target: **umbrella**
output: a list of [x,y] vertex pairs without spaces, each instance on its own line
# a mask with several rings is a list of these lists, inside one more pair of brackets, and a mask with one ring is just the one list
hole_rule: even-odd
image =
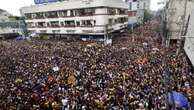
[[178,92],[174,91],[170,93],[168,93],[168,102],[172,105],[174,101],[175,106],[179,108],[186,107],[188,107],[188,99],[182,94]]

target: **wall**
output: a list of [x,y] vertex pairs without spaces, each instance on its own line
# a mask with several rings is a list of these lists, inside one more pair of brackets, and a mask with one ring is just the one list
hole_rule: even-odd
[[[130,6],[130,4],[132,4],[132,8],[130,9],[129,10],[129,21],[128,19],[129,23],[129,24],[140,23],[141,23],[142,19],[144,15],[144,10],[148,10],[149,12],[150,8],[150,0],[139,0],[135,1],[131,0],[128,0],[128,7],[129,5],[128,9]],[[132,17],[131,15],[131,12],[136,12],[136,15],[135,13]],[[139,8],[138,6],[139,3]],[[145,7],[144,5],[145,3]]]
[[[167,16],[168,20],[167,27],[169,30],[170,31],[169,34],[170,39],[180,39],[180,30],[182,29],[184,10],[185,0],[172,0],[174,1],[170,1],[169,7],[171,7],[168,10]],[[190,15],[192,8],[193,10],[194,4],[194,2],[192,2],[188,0],[187,5],[186,21],[188,18],[189,13]]]
[[98,7],[109,7],[122,8],[126,8],[127,10],[127,4],[126,4],[120,0],[111,0],[111,2],[108,0],[93,0],[89,3],[87,2],[83,2],[83,0],[68,0],[70,1],[65,1],[53,3],[48,4],[36,5],[24,7],[20,9],[21,15],[24,16],[24,13],[41,12],[54,11],[59,10],[74,9],[81,8]]
[[186,36],[185,42],[184,49],[186,53],[193,65],[194,67],[194,9],[191,14],[191,17],[188,29],[188,32]]

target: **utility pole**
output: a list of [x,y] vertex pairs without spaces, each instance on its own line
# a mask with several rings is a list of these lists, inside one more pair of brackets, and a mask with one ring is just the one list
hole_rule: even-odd
[[141,35],[143,38],[144,34],[144,21],[145,13],[145,9],[144,9],[142,21],[142,33]]
[[104,44],[107,45],[108,35],[108,23],[105,27],[105,31],[104,40]]
[[134,35],[134,30],[133,23],[131,28],[132,32],[132,42],[136,41],[135,40]]

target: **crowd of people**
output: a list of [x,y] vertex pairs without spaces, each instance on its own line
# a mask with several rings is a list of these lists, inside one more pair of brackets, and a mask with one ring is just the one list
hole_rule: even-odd
[[[9,40],[0,42],[0,110],[166,110],[166,106],[165,95],[168,90],[175,90],[180,92],[187,96],[190,102],[194,104],[194,76],[191,65],[190,65],[184,52],[182,51],[176,56],[176,46],[171,46],[167,48],[161,45],[161,37],[156,30],[158,26],[157,21],[151,21],[135,29],[133,34],[129,34],[121,35],[114,40],[112,45],[104,45],[100,43],[87,41],[88,42],[78,41],[73,42],[58,40],[43,40],[21,41]],[[169,82],[165,81],[165,76],[168,72],[168,76]]]

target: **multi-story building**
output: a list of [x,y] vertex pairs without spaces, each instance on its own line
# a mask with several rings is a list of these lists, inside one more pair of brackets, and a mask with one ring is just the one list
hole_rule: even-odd
[[7,11],[0,9],[0,22],[5,21],[6,21],[10,18],[8,17],[12,15],[7,12]]
[[140,23],[142,22],[144,16],[144,12],[145,10],[150,11],[150,0],[127,0],[128,6],[128,12],[129,20],[129,24]]
[[24,24],[23,20],[19,19],[16,17],[11,17],[13,16],[4,10],[0,10],[0,39],[4,38],[13,37],[17,37],[19,35],[23,34],[23,29],[25,28],[25,24]]
[[194,1],[192,0],[168,0],[167,2],[167,6],[168,5],[166,10],[167,16],[167,21],[168,37],[169,41],[176,40],[174,41],[181,39],[181,36],[186,27],[186,24],[187,22],[192,9],[194,9],[193,7],[194,5]]
[[171,41],[178,41],[176,45],[180,48],[177,50],[180,50],[182,46],[181,44],[184,42],[184,48],[185,52],[193,65],[194,67],[194,6],[194,0],[167,0],[166,7],[165,6],[166,11],[167,31],[167,45],[169,45]]
[[187,31],[188,29],[186,36],[185,37],[185,41],[184,48],[185,52],[193,65],[194,67],[194,9],[190,15],[190,18],[188,27]]
[[98,35],[103,36],[109,33],[126,28],[128,23],[127,7],[129,6],[120,0],[111,0],[111,2],[107,0],[64,0],[64,1],[42,4],[31,6],[21,8],[21,13],[25,18],[26,24],[27,22],[27,27],[30,32],[33,32],[41,34],[52,34],[50,35],[57,34],[90,35]]

